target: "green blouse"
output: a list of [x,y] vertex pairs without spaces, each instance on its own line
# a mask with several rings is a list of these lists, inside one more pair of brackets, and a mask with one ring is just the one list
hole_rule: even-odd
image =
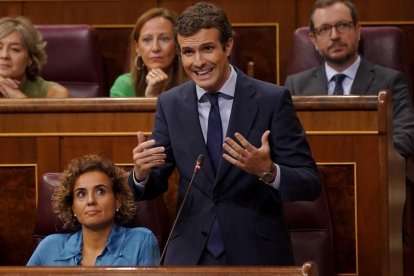
[[115,81],[113,85],[110,90],[110,97],[135,97],[137,96],[135,90],[132,80],[132,76],[131,73],[126,73],[124,74],[119,76]]
[[20,88],[23,93],[29,98],[46,98],[50,87],[51,86],[55,84],[54,82],[47,81],[40,77],[36,77],[35,81],[26,80],[22,85]]

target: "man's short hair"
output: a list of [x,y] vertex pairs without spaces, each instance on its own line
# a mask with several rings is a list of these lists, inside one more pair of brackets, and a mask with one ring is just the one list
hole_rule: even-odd
[[219,32],[219,39],[224,49],[227,42],[232,36],[232,30],[231,25],[224,10],[220,7],[214,4],[205,2],[199,2],[194,5],[189,7],[183,11],[178,20],[174,29],[174,33],[175,39],[179,48],[177,37],[179,35],[185,37],[187,37],[196,33],[202,29],[209,29],[216,28]]
[[324,8],[332,5],[336,3],[342,3],[349,8],[354,25],[358,24],[358,17],[355,5],[349,0],[316,0],[313,6],[312,7],[309,17],[309,28],[311,32],[315,32],[315,28],[313,20],[313,16],[315,12],[316,9]]

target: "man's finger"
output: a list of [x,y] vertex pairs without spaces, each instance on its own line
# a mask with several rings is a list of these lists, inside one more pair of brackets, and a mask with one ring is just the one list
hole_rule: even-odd
[[139,144],[143,142],[145,142],[146,138],[145,140],[145,136],[143,132],[139,131],[137,132],[138,144]]
[[268,140],[270,133],[271,133],[270,130],[267,130],[267,132],[266,130],[262,136],[261,140],[262,146],[264,145],[268,146],[269,143]]

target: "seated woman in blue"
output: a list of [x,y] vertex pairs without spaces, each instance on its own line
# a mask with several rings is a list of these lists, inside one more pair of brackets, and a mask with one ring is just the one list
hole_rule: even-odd
[[127,183],[125,172],[109,160],[96,155],[87,155],[78,159],[72,160],[68,167],[64,172],[58,186],[52,196],[52,203],[53,209],[63,223],[64,228],[71,229],[79,231],[68,234],[53,234],[46,237],[38,246],[28,262],[27,266],[149,266],[158,264],[159,256],[159,250],[157,241],[153,233],[148,229],[140,227],[136,228],[128,228],[121,226],[134,217],[136,209],[132,193]]

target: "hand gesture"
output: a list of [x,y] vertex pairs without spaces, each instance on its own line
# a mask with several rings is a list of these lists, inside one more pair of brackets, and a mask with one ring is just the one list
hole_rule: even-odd
[[239,168],[247,172],[255,175],[260,177],[264,171],[269,170],[273,167],[273,162],[270,157],[270,149],[268,139],[270,134],[270,130],[266,130],[262,136],[261,141],[262,144],[260,148],[257,148],[252,145],[239,133],[235,133],[235,137],[237,141],[233,140],[232,138],[226,137],[223,145],[223,149],[228,153],[223,153],[223,158],[230,163]]
[[137,132],[138,144],[133,150],[133,155],[134,169],[136,180],[140,182],[148,178],[149,175],[152,168],[162,165],[165,161],[166,156],[164,147],[152,147],[157,143],[153,139],[146,141],[144,134],[141,132]]

